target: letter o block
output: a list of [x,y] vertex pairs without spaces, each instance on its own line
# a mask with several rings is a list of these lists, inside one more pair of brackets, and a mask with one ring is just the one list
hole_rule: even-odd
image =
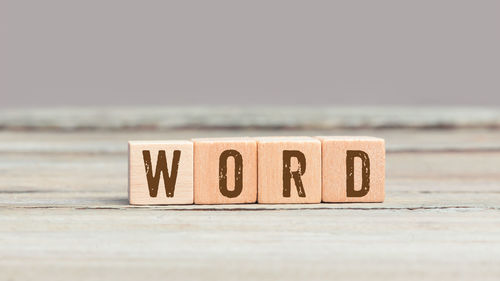
[[193,204],[193,143],[190,141],[129,141],[129,203],[135,205],[185,204]]
[[319,140],[308,137],[264,137],[257,138],[258,148],[258,203],[321,203],[321,144]]
[[250,138],[202,138],[198,139],[193,139],[195,155],[194,194],[194,200],[195,204],[226,204],[255,203],[257,198],[257,148],[256,141]]
[[383,139],[371,137],[345,137],[322,136],[316,137],[322,141],[322,202],[383,202],[385,195],[385,143]]

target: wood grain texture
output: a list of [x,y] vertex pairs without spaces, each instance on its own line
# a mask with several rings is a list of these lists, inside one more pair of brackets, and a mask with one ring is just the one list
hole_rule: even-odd
[[[333,136],[318,136],[322,143],[322,202],[383,202],[385,197],[385,142],[383,139],[370,137],[352,137],[347,136],[343,137]],[[352,181],[352,189],[348,188],[349,183],[348,176]],[[348,189],[354,194],[349,195]],[[364,170],[367,174],[362,174]]]
[[68,131],[79,130],[161,130],[187,128],[202,129],[206,128],[215,129],[236,129],[245,130],[249,128],[257,128],[262,130],[291,129],[317,129],[329,130],[333,129],[400,128],[442,129],[457,128],[500,128],[500,113],[497,108],[485,107],[413,107],[393,106],[387,107],[375,106],[352,106],[348,107],[322,106],[309,107],[293,106],[278,107],[274,106],[246,106],[242,107],[226,106],[150,107],[100,107],[78,108],[53,108],[5,109],[0,112],[0,129],[17,130],[23,129],[28,130]]
[[[256,203],[257,197],[257,148],[256,141],[250,138],[201,138],[193,139],[195,155],[194,166],[195,170],[194,177],[194,200],[195,204],[226,204],[249,203]],[[228,155],[221,159],[225,152],[231,151],[238,152]],[[220,168],[226,166],[224,174],[221,174]],[[223,187],[220,187],[221,182],[221,178],[225,178]],[[236,186],[238,177],[240,183],[238,190]],[[242,165],[237,167],[237,157]],[[220,190],[222,189],[227,191],[224,193]]]
[[[176,204],[193,204],[193,143],[190,141],[173,141],[129,141],[129,203],[135,205]],[[165,170],[157,169],[160,164],[165,164]],[[147,163],[143,152],[147,153],[149,158]],[[164,159],[160,159],[161,155],[163,155]],[[154,191],[150,190],[154,187]]]
[[309,137],[261,137],[256,138],[258,146],[258,203],[317,203],[321,202],[321,143],[316,139]]
[[[1,114],[13,126],[0,131],[0,280],[135,280],[147,278],[151,280],[287,280],[403,280],[498,280],[500,273],[500,131],[488,125],[472,130],[470,124],[488,124],[492,112],[498,115],[499,109],[461,111],[444,109],[391,112],[369,113],[345,109],[327,114],[344,116],[347,122],[374,125],[354,128],[316,129],[300,125],[291,130],[284,117],[255,114],[255,122],[240,117],[239,130],[218,128],[176,129],[168,123],[185,118],[182,110],[163,115],[173,119],[154,119],[162,114],[133,108],[120,113],[100,111],[90,116],[67,109],[67,114],[52,114],[50,109],[36,115],[30,111]],[[131,139],[187,139],[201,137],[277,135],[372,135],[386,139],[386,197],[384,203],[364,203],[197,205],[136,206],[127,204],[127,141]],[[406,127],[380,129],[381,117],[391,115],[395,123]],[[423,124],[453,124],[454,129],[412,129]],[[262,124],[271,116],[273,129],[245,128],[245,123]],[[195,124],[205,116],[192,111],[185,120]],[[305,119],[319,124],[325,115],[321,112]],[[228,119],[217,112],[209,123],[217,125],[216,118]],[[133,127],[135,124],[160,124],[156,127]],[[49,129],[58,124],[68,129]]]

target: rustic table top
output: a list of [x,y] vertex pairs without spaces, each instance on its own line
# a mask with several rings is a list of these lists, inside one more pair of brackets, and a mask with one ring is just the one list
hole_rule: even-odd
[[[102,108],[7,110],[0,111],[0,280],[100,280],[114,278],[124,280],[152,279],[185,280],[209,279],[214,280],[297,280],[348,279],[393,280],[397,279],[500,280],[500,110],[493,108],[308,108],[192,108]],[[261,135],[368,135],[386,138],[387,162],[386,199],[384,203],[356,204],[182,206],[129,206],[127,200],[127,140],[182,139],[197,137],[234,136],[256,136]]]

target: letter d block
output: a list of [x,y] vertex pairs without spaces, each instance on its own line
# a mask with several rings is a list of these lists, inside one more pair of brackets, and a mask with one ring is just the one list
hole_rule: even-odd
[[193,139],[195,155],[194,198],[195,204],[225,204],[248,203],[255,203],[257,198],[257,150],[256,141],[250,138],[207,138],[203,139]]
[[258,203],[321,203],[321,144],[319,140],[308,137],[264,137],[257,138],[258,146]]
[[177,204],[193,204],[193,143],[190,141],[184,141],[129,141],[129,200],[130,204],[139,205]]
[[368,137],[345,137],[324,136],[316,138],[321,139],[322,145],[322,202],[383,202],[385,195],[384,187],[385,183],[385,143],[383,139]]

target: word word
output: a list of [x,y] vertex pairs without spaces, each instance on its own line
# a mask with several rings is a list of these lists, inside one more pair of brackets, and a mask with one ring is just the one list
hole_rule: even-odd
[[385,194],[384,190],[385,172],[385,143],[383,139],[368,137],[352,137],[323,136],[314,138],[306,137],[211,138],[173,141],[129,141],[129,204],[145,205],[166,204],[205,204],[274,203],[286,204],[291,203],[348,202],[383,202]]

